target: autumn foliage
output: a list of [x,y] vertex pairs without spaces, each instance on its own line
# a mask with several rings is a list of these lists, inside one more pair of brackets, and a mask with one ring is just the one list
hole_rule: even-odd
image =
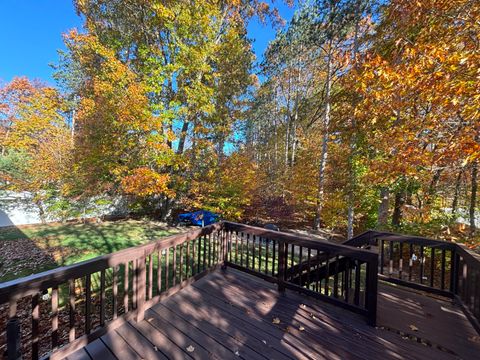
[[73,203],[90,199],[125,198],[131,210],[168,219],[174,212],[204,208],[221,214],[225,218],[259,223],[274,222],[296,226],[328,227],[349,236],[370,227],[390,228],[434,236],[451,236],[459,219],[470,227],[455,235],[463,238],[475,232],[478,213],[477,181],[480,152],[480,44],[480,3],[472,0],[377,1],[367,0],[326,1],[320,0],[300,4],[292,20],[278,31],[257,68],[246,26],[255,17],[266,23],[282,24],[275,9],[261,1],[181,1],[161,3],[149,1],[109,2],[91,0],[75,2],[77,11],[85,17],[85,30],[65,33],[66,52],[62,53],[56,71],[58,89],[20,77],[0,87],[0,114],[1,178],[5,189],[31,192],[45,212],[54,201]]

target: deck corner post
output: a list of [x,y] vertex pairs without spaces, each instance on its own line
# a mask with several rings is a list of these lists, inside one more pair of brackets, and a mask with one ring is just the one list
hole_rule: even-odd
[[282,241],[283,242],[279,242],[278,269],[277,279],[278,289],[279,292],[284,293],[285,291],[285,269],[286,257],[286,253],[285,249],[287,245],[286,243]]
[[455,250],[452,250],[451,255],[451,261],[450,282],[450,292],[455,295],[457,295],[458,289],[458,279],[459,263],[458,254],[455,247]]
[[138,265],[135,273],[137,284],[137,299],[136,320],[138,323],[144,320],[145,309],[146,295],[146,254],[138,260]]
[[20,322],[17,316],[8,319],[6,334],[7,334],[7,348],[8,360],[22,360],[21,349],[21,335]]
[[222,253],[222,261],[220,267],[221,270],[223,271],[227,270],[228,254],[230,249],[229,248],[230,245],[228,239],[228,230],[226,225],[228,225],[223,221],[219,224],[221,225],[222,243],[223,250]]
[[369,326],[376,326],[377,308],[378,279],[378,275],[377,271],[378,267],[378,257],[376,256],[371,260],[366,263],[367,268],[366,269],[367,276],[366,283],[366,304],[368,315],[367,314]]

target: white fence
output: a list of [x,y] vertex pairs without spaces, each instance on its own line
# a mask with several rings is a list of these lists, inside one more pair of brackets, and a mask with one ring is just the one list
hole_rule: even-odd
[[0,227],[15,225],[33,224],[41,222],[40,214],[38,208],[33,203],[28,193],[18,193],[6,192],[0,198]]
[[[0,196],[0,227],[3,227],[15,225],[24,225],[41,223],[40,211],[39,210],[32,200],[32,196],[26,192],[21,193],[11,192],[2,192]],[[119,215],[128,213],[121,199],[117,199],[117,200],[108,205],[97,205],[89,204],[90,211],[81,215],[82,218],[86,218],[99,217],[105,215],[112,214]],[[52,217],[51,216],[46,219],[48,222],[59,221],[63,219]]]

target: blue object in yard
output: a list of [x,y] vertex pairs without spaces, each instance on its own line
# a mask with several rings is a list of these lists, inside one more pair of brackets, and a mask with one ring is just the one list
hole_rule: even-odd
[[178,221],[181,222],[187,223],[192,225],[203,226],[209,225],[214,223],[218,221],[219,217],[218,215],[206,210],[199,210],[199,211],[181,214],[178,217]]

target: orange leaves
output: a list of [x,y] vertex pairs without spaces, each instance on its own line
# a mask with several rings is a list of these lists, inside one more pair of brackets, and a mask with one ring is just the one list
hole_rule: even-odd
[[163,133],[164,117],[152,114],[147,96],[147,87],[128,66],[117,59],[113,51],[100,43],[94,35],[80,35],[74,32],[68,36],[68,45],[73,56],[79,64],[86,79],[80,88],[81,99],[77,114],[78,131],[76,133],[75,157],[78,165],[79,175],[89,188],[103,192],[106,187],[112,190],[121,187],[124,192],[142,197],[168,193],[169,177],[161,174],[162,169],[171,164],[173,155],[166,146]]
[[142,197],[147,197],[155,195],[164,194],[171,196],[175,194],[167,188],[171,177],[167,174],[161,174],[146,167],[140,167],[142,168],[137,168],[131,171],[130,175],[124,177],[121,181],[122,189],[127,194]]
[[0,89],[0,101],[1,107],[0,119],[4,120],[1,127],[1,144],[5,153],[12,157],[21,156],[22,161],[15,161],[17,169],[10,174],[2,174],[3,179],[8,178],[10,188],[21,191],[36,193],[52,186],[60,188],[65,176],[70,171],[72,143],[69,130],[62,115],[65,108],[65,103],[57,90],[31,82],[25,78],[16,78],[10,83]]
[[[376,136],[368,138],[380,152],[393,148],[397,150],[393,158],[413,167],[433,165],[448,166],[459,163],[464,158],[473,159],[467,153],[466,144],[472,143],[476,132],[470,126],[478,121],[479,112],[472,99],[479,98],[480,90],[478,83],[478,64],[480,60],[480,54],[471,34],[480,35],[480,28],[472,16],[464,17],[465,13],[480,14],[480,3],[467,0],[453,0],[449,2],[426,0],[419,6],[408,0],[394,0],[386,9],[385,16],[377,34],[376,43],[361,65],[359,73],[351,73],[352,80],[363,97],[354,112],[364,127]],[[460,20],[455,22],[447,20],[445,13],[449,13],[449,18]],[[397,114],[392,118],[392,111]]]

